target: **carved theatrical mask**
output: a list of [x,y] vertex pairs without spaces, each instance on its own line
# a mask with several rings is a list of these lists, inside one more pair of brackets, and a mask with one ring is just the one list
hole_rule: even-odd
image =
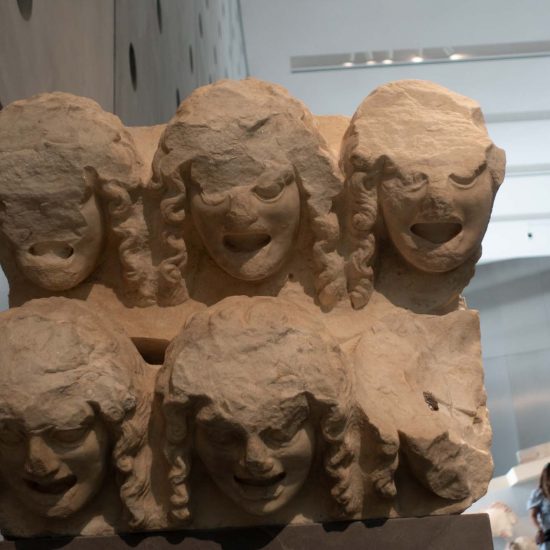
[[292,400],[268,403],[262,403],[260,407],[239,409],[238,404],[233,404],[229,407],[236,413],[230,417],[214,406],[207,406],[200,410],[196,417],[195,448],[207,471],[221,490],[248,513],[255,515],[265,515],[276,511],[286,505],[300,490],[308,477],[315,450],[315,431],[311,421],[308,403],[304,395]]
[[29,99],[13,102],[0,112],[0,239],[3,250],[0,256],[10,284],[16,283],[19,289],[24,287],[20,274],[39,287],[51,291],[65,291],[77,286],[95,270],[102,259],[107,238],[107,224],[111,221],[109,216],[104,216],[97,194],[109,194],[106,190],[119,189],[115,197],[107,196],[111,212],[122,210],[123,192],[138,185],[137,174],[141,166],[132,138],[117,117],[104,111],[92,100],[59,92],[35,95]]
[[41,516],[62,518],[70,516],[84,507],[99,491],[102,486],[108,466],[109,438],[105,426],[84,398],[67,398],[61,394],[48,396],[40,396],[36,401],[12,407],[10,416],[3,416],[0,422],[0,472],[9,487],[24,506]]
[[379,199],[386,227],[393,244],[405,259],[418,269],[430,272],[446,272],[458,267],[475,254],[479,247],[488,225],[495,194],[492,176],[488,168],[484,146],[472,144],[470,155],[453,159],[452,150],[447,151],[441,158],[433,157],[429,163],[413,162],[404,169],[399,170],[391,166],[385,168],[379,190]]
[[193,222],[205,246],[213,260],[226,272],[236,278],[252,281],[264,279],[277,272],[292,253],[300,222],[300,194],[291,165],[281,164],[267,164],[253,161],[244,156],[225,163],[210,163],[199,160],[192,162],[191,175],[192,181],[190,203]]
[[[268,516],[289,505],[296,496],[321,477],[328,477],[329,485],[336,486],[327,498],[336,510],[330,517],[353,516],[362,505],[362,484],[358,467],[359,439],[353,419],[354,403],[348,368],[338,347],[316,320],[292,304],[273,298],[231,297],[192,317],[168,349],[166,361],[157,381],[157,391],[162,395],[167,434],[166,455],[173,466],[170,477],[174,494],[180,495],[189,491],[189,468],[184,476],[177,476],[181,463],[188,463],[191,446],[218,488],[244,511],[254,516]],[[195,498],[202,496],[192,493],[188,503],[172,508],[172,517],[188,519]],[[348,466],[341,469],[332,467],[330,457],[339,452]],[[319,515],[322,505],[315,502],[313,507]],[[313,467],[320,470],[309,475]]]
[[[129,339],[76,301],[63,298],[48,298],[28,302],[20,308],[13,308],[0,315],[0,330],[3,336],[0,347],[0,478],[9,489],[0,500],[0,509],[19,507],[28,510],[20,519],[27,524],[24,533],[41,534],[40,527],[34,525],[37,517],[70,520],[71,524],[60,523],[62,532],[75,534],[95,516],[109,511],[109,522],[117,521],[123,507],[128,510],[130,527],[147,516],[142,493],[137,507],[133,491],[144,491],[146,471],[136,461],[142,449],[149,414],[146,402],[146,368]],[[15,534],[23,527],[7,524],[0,527]],[[119,482],[132,490],[117,497]],[[17,504],[5,504],[3,498],[15,500]]]
[[[351,237],[356,250],[349,265],[374,264],[374,248],[369,239],[380,237],[379,232],[385,226],[391,242],[403,258],[416,269],[431,273],[445,273],[464,265],[473,267],[478,258],[481,242],[487,227],[495,195],[504,177],[505,154],[489,138],[479,106],[476,102],[433,83],[417,80],[404,80],[381,85],[365,99],[355,113],[343,141],[341,164],[346,173]],[[366,284],[361,279],[367,271],[364,267],[353,274],[359,287]],[[384,254],[383,245],[378,249]]]
[[[218,284],[228,296],[238,286],[236,293],[277,293],[291,272],[310,294],[316,293],[320,303],[328,309],[345,296],[345,281],[337,251],[339,232],[334,206],[344,186],[335,161],[311,114],[304,105],[279,86],[251,78],[240,81],[225,80],[197,89],[185,99],[163,133],[153,163],[152,185],[162,191],[160,205],[164,243],[161,273],[171,274],[162,283],[167,287],[185,287],[192,297],[205,297],[197,288],[206,275],[218,277]],[[218,267],[236,280],[219,280]],[[241,281],[255,284],[242,285]]]
[[[104,230],[102,217],[97,198],[89,185],[82,193],[77,187],[84,187],[81,173],[75,172],[71,174],[63,174],[59,177],[67,181],[54,183],[65,189],[56,193],[38,193],[30,197],[11,196],[0,191],[1,208],[0,221],[1,232],[5,235],[14,254],[17,265],[24,276],[38,286],[53,291],[60,291],[73,288],[89,276],[96,266],[102,250],[104,241]],[[37,186],[44,183],[37,180]],[[33,186],[27,179],[27,185]]]

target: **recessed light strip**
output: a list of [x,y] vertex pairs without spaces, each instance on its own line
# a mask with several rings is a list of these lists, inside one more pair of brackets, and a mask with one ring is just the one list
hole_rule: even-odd
[[416,49],[382,50],[374,50],[341,54],[293,56],[290,59],[292,73],[326,70],[342,70],[362,68],[378,68],[392,66],[417,65],[435,63],[454,63],[478,61],[541,57],[550,57],[550,41],[540,41],[499,44],[486,44],[471,46],[440,47]]

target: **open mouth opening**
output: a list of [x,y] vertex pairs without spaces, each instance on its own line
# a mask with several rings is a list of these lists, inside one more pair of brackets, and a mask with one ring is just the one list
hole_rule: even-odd
[[245,478],[234,476],[235,481],[240,484],[255,487],[267,487],[278,483],[282,481],[286,476],[286,472],[284,471],[276,475],[266,478]]
[[72,475],[59,480],[49,481],[42,481],[26,480],[27,484],[33,491],[44,494],[60,494],[64,493],[70,489],[76,484],[77,480],[76,476]]
[[268,245],[271,241],[270,235],[263,233],[251,233],[249,234],[229,234],[224,236],[223,241],[224,246],[232,252],[244,252],[248,253],[257,251]]
[[461,224],[457,222],[423,222],[412,225],[410,229],[412,233],[434,244],[441,244],[449,241],[461,232],[462,228]]
[[74,248],[67,243],[54,241],[43,241],[45,242],[34,243],[29,249],[29,253],[34,256],[53,256],[62,259],[69,259],[74,253]]

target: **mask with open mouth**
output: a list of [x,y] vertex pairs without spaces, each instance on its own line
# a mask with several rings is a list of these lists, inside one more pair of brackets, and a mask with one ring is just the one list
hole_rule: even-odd
[[10,489],[27,508],[40,516],[52,518],[67,518],[82,509],[101,489],[107,468],[107,457],[109,448],[107,431],[103,424],[96,419],[93,409],[84,401],[66,399],[54,406],[47,398],[42,405],[38,401],[15,418],[6,418],[0,424],[0,470]]
[[51,291],[63,291],[73,288],[88,277],[96,267],[102,252],[105,239],[105,231],[98,200],[94,194],[90,193],[81,201],[59,195],[36,197],[30,206],[25,204],[19,205],[9,199],[5,200],[6,210],[1,222],[3,232],[8,238],[20,271],[26,278],[38,286]]
[[[300,224],[300,193],[291,167],[278,165],[259,168],[260,164],[237,158],[228,163],[215,166],[194,163],[191,172],[192,181],[190,202],[192,218],[205,247],[218,266],[235,278],[250,281],[260,281],[276,273],[290,257]],[[236,173],[235,165],[240,163],[240,168]]]
[[[436,157],[428,162],[420,161],[399,169],[392,165],[384,173],[380,187],[380,204],[386,228],[395,247],[408,263],[420,270],[430,272],[445,272],[455,269],[477,254],[488,224],[495,193],[493,182],[485,158],[485,147],[472,145],[467,162],[452,163]],[[452,158],[452,153],[446,152],[445,157]]]
[[256,422],[259,418],[257,411],[232,417],[223,416],[213,407],[207,407],[198,414],[195,441],[197,452],[210,475],[221,490],[244,510],[253,515],[265,515],[275,512],[287,504],[302,487],[308,476],[314,453],[315,444],[314,429],[308,417],[309,413],[306,397],[300,396],[292,407],[287,403],[277,403],[273,405],[274,414],[262,416],[260,422]]

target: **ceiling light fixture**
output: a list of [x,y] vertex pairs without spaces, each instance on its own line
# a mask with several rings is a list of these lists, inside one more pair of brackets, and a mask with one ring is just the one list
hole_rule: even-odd
[[366,51],[320,55],[292,56],[290,60],[291,72],[304,72],[326,70],[342,70],[364,68],[374,69],[386,66],[403,66],[407,65],[439,63],[459,63],[477,61],[497,61],[511,59],[529,59],[541,57],[550,58],[550,40],[542,41],[466,45],[434,47],[381,50]]

